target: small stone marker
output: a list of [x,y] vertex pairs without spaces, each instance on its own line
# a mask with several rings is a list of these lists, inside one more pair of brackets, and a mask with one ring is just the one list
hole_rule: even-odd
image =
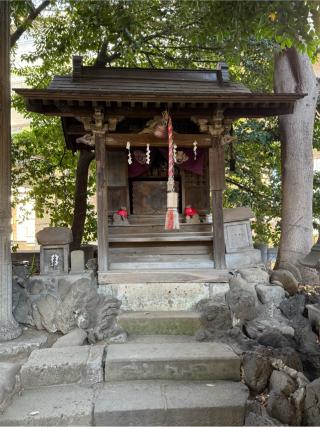
[[41,274],[59,274],[68,273],[69,268],[69,264],[68,260],[69,256],[69,245],[73,239],[71,230],[66,227],[47,227],[36,234],[37,240],[40,245],[40,270]]
[[71,273],[75,273],[82,272],[86,269],[85,268],[84,251],[80,250],[76,250],[71,252]]

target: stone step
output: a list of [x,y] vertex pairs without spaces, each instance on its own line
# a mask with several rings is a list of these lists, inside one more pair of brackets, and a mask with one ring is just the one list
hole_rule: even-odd
[[104,346],[97,345],[95,346],[78,346],[58,348],[52,348],[36,350],[32,352],[28,360],[22,367],[20,373],[22,387],[26,389],[44,386],[78,383],[81,384],[94,384],[103,381]]
[[105,381],[150,380],[152,379],[157,380],[225,380],[240,381],[240,359],[227,345],[219,343],[209,343],[179,342],[177,343],[148,344],[138,343],[129,343],[120,345],[114,344],[108,347],[107,355],[105,365]]
[[201,327],[201,314],[196,312],[182,311],[169,311],[157,312],[130,312],[122,313],[119,317],[119,323],[126,332],[130,335],[132,334],[137,335],[152,335],[156,334],[169,335],[194,335]]
[[18,381],[19,376],[20,364],[11,362],[0,362],[0,413],[9,405],[10,401],[14,395],[19,389],[19,379]]
[[248,394],[247,388],[241,383],[237,382],[219,381],[210,383],[206,382],[160,381],[131,381],[97,385],[94,389],[77,385],[45,387],[29,390],[24,390],[20,396],[16,396],[12,404],[4,414],[0,416],[0,426],[22,426],[29,425],[40,426],[65,425],[136,426],[242,426],[244,422],[245,404]]
[[0,426],[24,426],[28,425],[37,426],[86,426],[93,425],[93,390],[88,387],[82,387],[78,385],[69,385],[65,386],[57,386],[45,387],[29,390],[23,390],[20,396],[16,395],[11,405],[3,415],[0,415]]
[[94,417],[95,425],[112,426],[222,426],[244,425],[245,403],[248,395],[247,388],[239,382],[220,382],[208,383],[204,382],[162,381],[131,381],[105,384],[103,388],[99,393],[95,402]]
[[197,341],[195,336],[185,335],[158,335],[160,334],[154,335],[143,335],[139,334],[141,335],[132,335],[128,336],[127,343],[131,343],[140,344],[140,343],[147,344],[174,343],[178,343],[185,342],[189,343],[193,342],[195,346],[196,345],[200,342]]

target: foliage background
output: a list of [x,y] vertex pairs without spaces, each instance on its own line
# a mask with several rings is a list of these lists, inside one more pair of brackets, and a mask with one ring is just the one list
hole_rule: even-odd
[[[94,1],[72,0],[51,0],[48,6],[26,30],[34,43],[34,50],[24,55],[22,66],[16,67],[16,49],[12,49],[12,70],[14,74],[24,76],[27,85],[34,87],[47,87],[54,74],[65,74],[70,72],[72,54],[82,54],[86,64],[93,64],[99,53],[103,53],[106,66],[166,68],[214,68],[219,60],[226,60],[233,78],[241,81],[254,91],[271,91],[273,79],[273,56],[275,51],[294,45],[314,58],[318,48],[319,22],[319,2],[301,1],[278,2],[169,0],[114,0]],[[31,129],[14,136],[12,145],[13,173],[12,178],[14,198],[16,202],[19,187],[27,185],[31,190],[26,196],[34,199],[37,215],[41,216],[48,212],[53,225],[70,225],[72,221],[74,188],[77,156],[65,150],[63,136],[59,119],[27,113],[20,97],[13,97],[14,107],[31,118]],[[226,151],[226,161],[228,186],[225,196],[225,204],[230,207],[245,205],[251,206],[256,216],[254,227],[256,240],[274,244],[278,244],[281,201],[280,160],[280,144],[276,118],[263,120],[240,120],[233,127],[238,140],[234,147],[236,170],[230,170],[230,153]],[[11,0],[13,33],[30,12],[32,5],[30,0]],[[90,203],[84,232],[86,242],[95,237],[95,213]],[[315,222],[320,221],[320,174],[315,174],[314,209]],[[89,196],[95,193],[94,166],[92,163],[89,181]],[[320,125],[317,119],[314,143],[315,148],[320,148]]]

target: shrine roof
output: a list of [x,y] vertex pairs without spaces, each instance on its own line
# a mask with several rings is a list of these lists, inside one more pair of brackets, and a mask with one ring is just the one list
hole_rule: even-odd
[[182,95],[197,94],[206,96],[210,94],[221,93],[250,93],[250,90],[240,83],[231,81],[226,75],[219,78],[219,71],[199,70],[147,69],[131,68],[133,69],[122,68],[82,67],[81,75],[75,79],[73,75],[67,76],[55,76],[49,87],[50,90],[103,92],[105,93],[123,96],[128,95],[163,95],[168,96],[177,94]]
[[90,115],[95,107],[107,108],[110,114],[135,114],[144,115],[149,112],[158,113],[169,106],[171,111],[177,110],[179,115],[212,112],[214,108],[222,108],[225,112],[225,116],[237,118],[242,117],[260,117],[292,113],[296,100],[304,96],[304,94],[261,94],[253,93],[241,83],[230,80],[228,69],[226,63],[219,63],[216,70],[190,70],[158,69],[120,68],[110,68],[95,66],[82,66],[82,57],[73,57],[73,74],[66,76],[55,76],[47,89],[15,89],[16,92],[24,97],[29,111],[50,115],[69,116]]

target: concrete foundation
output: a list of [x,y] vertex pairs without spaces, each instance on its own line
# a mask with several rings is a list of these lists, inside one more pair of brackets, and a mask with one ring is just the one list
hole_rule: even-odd
[[192,310],[199,300],[207,298],[222,298],[229,288],[228,282],[220,283],[164,283],[144,283],[110,284],[100,285],[98,289],[99,293],[115,297],[123,302],[121,308],[126,311],[167,311]]

